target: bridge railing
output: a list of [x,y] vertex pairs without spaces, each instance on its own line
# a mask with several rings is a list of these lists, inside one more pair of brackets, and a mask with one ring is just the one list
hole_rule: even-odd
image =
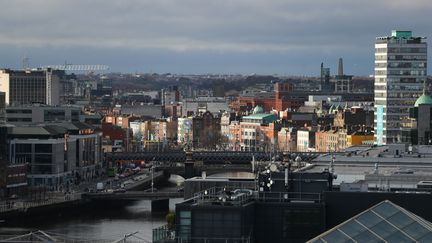
[[252,201],[255,197],[253,190],[248,188],[230,187],[213,187],[197,193],[194,193],[193,200],[194,204],[218,203],[225,205],[229,205],[238,206],[243,205],[248,202]]
[[0,204],[0,212],[4,212],[8,211],[19,210],[25,211],[29,208],[60,203],[77,200],[81,200],[81,194],[79,193],[76,193],[72,194],[67,194],[63,196],[57,196],[48,198],[43,200],[33,201],[21,201],[23,200],[5,201],[1,203]]
[[163,241],[170,240],[174,240],[175,238],[175,230],[167,225],[162,225],[164,226],[161,226],[152,230],[152,242]]

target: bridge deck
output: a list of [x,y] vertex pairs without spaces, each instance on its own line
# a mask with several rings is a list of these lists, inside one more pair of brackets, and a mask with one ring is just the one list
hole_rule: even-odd
[[[277,160],[281,160],[283,156],[282,152],[271,153],[265,152],[232,151],[194,151],[192,155],[192,161],[201,161],[204,163],[224,163],[228,162],[238,164],[246,164],[251,162],[253,155],[256,161],[267,161],[272,160],[273,155]],[[165,152],[129,152],[109,153],[105,153],[106,159],[110,161],[144,160],[147,161],[170,162],[186,162],[186,153],[183,151],[167,151]],[[298,155],[304,160],[308,161],[324,153],[316,152],[298,152],[294,153],[289,153],[290,159],[295,159]]]
[[147,200],[166,198],[183,198],[184,194],[183,192],[153,192],[131,191],[125,191],[127,192],[120,193],[110,192],[88,193],[83,194],[82,197],[85,198],[93,200],[142,200],[149,199]]

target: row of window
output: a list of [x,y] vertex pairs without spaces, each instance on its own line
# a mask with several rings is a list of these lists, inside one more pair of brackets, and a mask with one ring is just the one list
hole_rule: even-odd
[[378,53],[416,53],[425,53],[427,52],[427,48],[419,47],[415,47],[411,48],[407,47],[392,47],[388,48],[375,48],[375,52]]
[[23,110],[19,109],[15,110],[7,109],[6,112],[8,114],[31,114],[32,112],[32,110],[31,109],[27,109]]
[[420,78],[412,77],[403,77],[401,78],[377,78],[375,79],[375,83],[387,83],[385,82],[392,83],[422,83],[422,81]]
[[417,60],[426,61],[427,59],[427,55],[376,55],[375,58],[375,60]]
[[7,118],[7,122],[32,122],[32,118]]
[[425,53],[427,52],[427,48],[416,48],[398,47],[390,47],[392,48],[388,48],[388,52],[391,53]]
[[387,63],[375,63],[375,67],[378,68],[425,68],[427,67],[427,63],[425,62],[391,62]]
[[[422,87],[421,87],[417,85],[402,85],[390,84],[386,85],[380,84],[376,84],[375,87],[375,91],[387,91],[385,90],[392,91],[396,91],[396,92],[392,92],[390,93],[394,93],[398,92],[399,90],[404,91],[415,91],[420,92],[423,90]],[[405,96],[408,97],[415,97],[415,98],[419,96],[418,94],[410,94],[410,96]],[[399,96],[395,96],[393,97],[397,97]]]
[[375,75],[385,75],[402,76],[425,76],[426,74],[426,70],[393,70],[389,69],[391,70],[375,70]]
[[[51,153],[52,151],[52,144],[34,144],[35,149],[35,153]],[[15,144],[15,149],[16,153],[32,153],[32,144]]]

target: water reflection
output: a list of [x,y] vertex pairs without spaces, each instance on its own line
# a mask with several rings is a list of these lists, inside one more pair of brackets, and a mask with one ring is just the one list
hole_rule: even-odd
[[[55,236],[65,236],[71,239],[83,239],[104,242],[114,241],[120,239],[127,234],[133,233],[138,231],[138,236],[148,242],[152,242],[152,229],[166,224],[165,217],[165,213],[159,214],[151,213],[151,201],[138,201],[127,206],[112,210],[96,210],[89,213],[84,213],[71,217],[63,218],[47,221],[30,223],[24,226],[16,227],[0,228],[0,235],[16,235],[25,234],[30,231],[43,230]],[[246,172],[227,172],[208,176],[214,178],[226,177],[237,178],[253,178],[253,174]],[[170,186],[160,190],[175,190],[183,185],[184,181],[183,177],[176,175],[171,175],[169,180]],[[170,210],[175,211],[175,204],[181,202],[183,199],[170,199]]]
[[[117,240],[123,237],[127,234],[133,233],[138,231],[138,236],[146,241],[151,242],[152,238],[152,229],[166,224],[165,219],[166,214],[162,213],[156,214],[151,212],[151,201],[138,201],[132,204],[116,210],[102,211],[97,211],[67,218],[48,221],[30,223],[23,227],[4,227],[0,228],[0,235],[16,235],[25,234],[31,231],[42,230],[59,237],[65,236],[70,239],[75,238],[104,242]],[[174,211],[176,203],[182,202],[182,199],[170,199],[170,210]]]

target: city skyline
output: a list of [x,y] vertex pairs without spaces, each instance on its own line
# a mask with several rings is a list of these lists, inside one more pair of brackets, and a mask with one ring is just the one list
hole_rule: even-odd
[[368,1],[354,2],[338,1],[314,2],[292,1],[228,1],[208,2],[187,0],[179,4],[173,1],[72,1],[14,1],[3,4],[4,12],[0,18],[0,28],[4,34],[0,38],[1,68],[20,68],[24,57],[30,58],[30,66],[35,67],[52,64],[72,63],[77,64],[107,64],[115,72],[166,72],[183,74],[220,73],[299,75],[318,76],[320,62],[331,68],[331,73],[336,75],[339,56],[344,58],[346,74],[373,75],[375,37],[388,35],[392,29],[411,30],[418,36],[432,37],[427,17],[432,7],[427,1],[382,1],[378,2]]

